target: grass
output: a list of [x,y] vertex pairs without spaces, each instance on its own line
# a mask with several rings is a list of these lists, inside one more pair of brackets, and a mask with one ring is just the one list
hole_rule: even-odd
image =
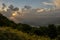
[[[18,29],[13,29],[10,27],[0,27],[0,40],[3,40],[1,39],[6,40],[52,40],[48,37],[40,36],[27,34],[28,33],[24,33],[21,31],[16,30]],[[54,40],[56,40],[55,38]]]

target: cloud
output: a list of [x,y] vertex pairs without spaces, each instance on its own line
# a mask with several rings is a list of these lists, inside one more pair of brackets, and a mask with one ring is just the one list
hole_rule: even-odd
[[0,11],[7,11],[7,6],[3,3],[1,7],[0,6]]
[[47,6],[50,6],[54,9],[60,9],[60,0],[54,0],[51,2],[43,2],[41,3]]
[[14,8],[14,6],[13,5],[9,5],[9,9],[13,10]]
[[[55,24],[59,24],[60,22],[60,10],[53,10],[42,8],[34,8],[36,9],[30,8],[32,6],[30,6],[25,7],[24,5],[24,7],[20,9],[20,12],[18,6],[17,8],[12,5],[9,5],[7,11],[3,11],[5,10],[1,11],[1,12],[3,15],[7,17],[11,20],[15,21],[17,23],[23,23],[33,25],[45,25],[53,23]],[[6,8],[6,7],[5,6],[5,8]],[[48,10],[49,10],[49,11],[48,12]]]
[[[21,14],[19,13],[19,8],[18,7],[14,7],[13,5],[9,5],[7,8],[6,5],[3,3],[2,5],[3,5],[2,9],[0,10],[1,13],[8,18],[17,16],[18,14]],[[1,11],[2,10],[2,11]]]
[[44,2],[42,2],[42,4],[47,5],[54,5],[52,3]]
[[3,10],[6,6],[3,2],[2,7]]
[[16,7],[12,10],[17,11],[19,11],[19,9],[20,8]]
[[55,8],[60,8],[60,0],[54,0],[54,5],[57,7]]
[[[2,7],[3,9],[0,10],[0,13],[1,13],[9,19],[17,22],[16,23],[20,21],[18,21],[18,18],[19,20],[21,19],[20,17],[21,17],[21,15],[18,7],[14,7],[13,5],[10,5],[6,8],[5,6]],[[3,4],[2,4],[3,5]],[[4,5],[5,5],[5,4]],[[3,8],[4,7],[4,8]],[[20,18],[20,19],[19,18]]]
[[55,10],[44,12],[40,13],[42,12],[39,13],[35,11],[36,12],[32,12],[36,9],[32,10],[33,11],[22,16],[24,17],[21,21],[22,23],[26,23],[32,25],[42,25],[53,24],[51,23],[55,24],[59,24],[60,22],[59,23],[60,17],[60,10],[57,10],[53,11]]
[[10,5],[9,8],[10,9],[14,11],[19,11],[19,8],[17,7],[12,6],[14,5]]
[[32,7],[30,6],[25,5],[24,8],[29,9]]
[[40,9],[38,9],[37,12],[39,13],[40,12],[44,12],[46,10],[42,8]]

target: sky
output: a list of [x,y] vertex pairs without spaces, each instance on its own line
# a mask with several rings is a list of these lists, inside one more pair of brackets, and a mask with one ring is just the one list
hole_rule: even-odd
[[[32,6],[34,8],[41,8],[39,7],[44,8],[44,7],[47,8],[47,7],[50,8],[54,5],[49,5],[54,1],[52,0],[0,0],[0,6],[2,2],[3,3],[6,3],[4,4],[10,5],[11,4],[20,8],[21,8],[26,5]],[[44,5],[45,4],[47,5]]]
[[17,23],[23,23],[33,25],[40,25],[53,24],[60,24],[60,0],[0,0],[0,13],[1,13],[9,19],[12,20]]
[[51,8],[51,9],[56,7],[59,6],[60,8],[59,3],[60,5],[60,0],[0,0],[0,5],[3,3],[5,3],[7,6],[12,4],[13,5],[16,7],[22,8],[26,5],[31,6],[33,8]]

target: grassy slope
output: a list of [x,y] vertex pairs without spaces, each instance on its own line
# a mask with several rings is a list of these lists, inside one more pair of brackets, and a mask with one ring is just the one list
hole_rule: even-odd
[[[0,27],[0,37],[3,36],[4,40],[6,39],[7,40],[10,39],[10,40],[50,40],[50,38],[49,37],[42,37],[43,36],[29,35],[30,34],[24,33],[22,31],[19,31],[17,29],[13,29],[9,27]],[[7,35],[9,36],[7,37]],[[1,37],[0,40],[1,40]],[[12,35],[14,35],[12,36]],[[5,34],[5,35],[4,35]],[[5,37],[5,38],[4,37]],[[12,38],[12,39],[11,39]]]

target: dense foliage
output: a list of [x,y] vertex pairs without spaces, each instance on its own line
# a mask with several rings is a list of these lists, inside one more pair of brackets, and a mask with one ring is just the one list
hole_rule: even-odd
[[[18,31],[17,29],[13,29],[9,27],[0,27],[0,40],[50,40],[50,38],[49,37],[39,36],[35,35],[31,35],[27,33],[23,33],[22,31]],[[54,40],[55,40],[55,39],[54,38]]]

